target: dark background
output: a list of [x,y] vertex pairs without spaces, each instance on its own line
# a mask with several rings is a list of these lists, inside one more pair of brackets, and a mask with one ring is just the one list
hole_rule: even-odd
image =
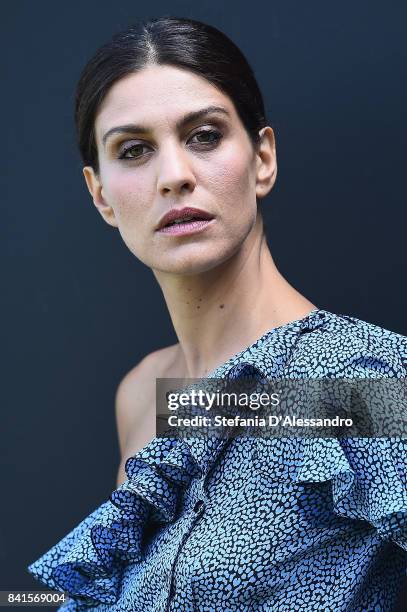
[[74,89],[82,67],[98,47],[115,32],[140,19],[166,14],[203,20],[221,29],[239,45],[253,66],[265,99],[269,122],[276,134],[278,165],[277,185],[262,204],[271,252],[282,275],[319,308],[360,318],[407,336],[406,243],[407,212],[405,195],[407,126],[406,115],[406,3],[349,0],[340,2],[285,0],[251,3],[234,1],[229,10],[219,2],[149,1],[146,7],[133,1],[87,0],[83,2],[9,2],[2,4],[1,53],[4,72],[1,101],[2,167],[3,274],[2,327],[4,334],[3,398],[1,421],[0,590],[42,589],[25,569],[109,496],[115,485],[119,456],[113,398],[119,381],[146,353],[176,341],[164,300],[151,272],[128,251],[118,232],[102,221],[87,192],[76,147],[73,120]]

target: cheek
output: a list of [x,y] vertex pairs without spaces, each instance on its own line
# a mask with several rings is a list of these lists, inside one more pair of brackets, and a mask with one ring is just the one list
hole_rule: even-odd
[[108,204],[113,208],[121,237],[128,248],[137,258],[145,263],[144,254],[149,245],[145,243],[151,229],[152,222],[151,215],[151,206],[155,196],[153,183],[146,173],[136,173],[130,169],[126,171],[111,171],[104,178],[104,196]]
[[253,181],[250,158],[245,150],[230,147],[224,150],[221,155],[217,158],[214,172],[211,177],[211,191],[221,198],[220,202],[225,205],[232,202],[235,210],[238,207],[247,207],[252,198],[256,204],[255,191],[255,186]]
[[111,205],[115,213],[116,218],[119,224],[123,228],[130,221],[137,220],[140,225],[148,216],[149,204],[154,196],[151,184],[147,177],[140,173],[135,177],[134,171],[132,172],[130,168],[128,171],[112,172],[106,177],[104,191],[107,202]]

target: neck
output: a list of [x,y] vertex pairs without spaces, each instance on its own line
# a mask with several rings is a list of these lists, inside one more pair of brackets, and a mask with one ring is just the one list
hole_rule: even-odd
[[185,377],[203,377],[271,329],[307,315],[315,306],[290,285],[277,270],[262,231],[262,221],[259,215],[256,223],[239,251],[214,269],[195,275],[177,275],[154,271],[163,293],[179,343],[177,347],[179,363]]

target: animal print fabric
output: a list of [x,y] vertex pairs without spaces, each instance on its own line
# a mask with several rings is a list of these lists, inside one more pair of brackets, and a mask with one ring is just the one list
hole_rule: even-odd
[[[206,438],[155,438],[126,462],[127,480],[75,528],[27,568],[32,575],[48,587],[70,594],[59,610],[67,611],[166,612],[252,612],[382,612],[392,610],[406,565],[407,547],[407,481],[406,458],[407,440],[403,438],[260,438],[240,436],[230,439]],[[405,378],[407,369],[407,337],[359,319],[316,308],[305,317],[273,329],[213,371],[208,377],[237,378],[254,370],[264,377]]]

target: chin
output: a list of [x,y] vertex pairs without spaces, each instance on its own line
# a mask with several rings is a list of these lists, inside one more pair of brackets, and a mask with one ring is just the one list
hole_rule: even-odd
[[193,261],[195,262],[188,261],[190,262],[175,263],[171,264],[168,262],[164,264],[152,266],[155,270],[166,273],[173,274],[183,275],[188,276],[192,276],[204,273],[214,269],[219,265],[217,261]]
[[194,275],[204,273],[215,269],[225,263],[237,253],[244,243],[250,228],[245,227],[244,231],[238,232],[234,235],[225,235],[220,239],[213,239],[200,242],[202,243],[179,244],[173,247],[162,248],[154,244],[155,248],[146,250],[138,248],[130,248],[135,245],[126,244],[135,257],[151,269],[163,273],[185,275]]
[[172,257],[169,255],[151,263],[150,267],[158,271],[166,273],[184,275],[195,275],[204,273],[215,269],[226,261],[232,254],[222,254],[218,252],[214,253],[211,256],[208,252],[181,257]]

